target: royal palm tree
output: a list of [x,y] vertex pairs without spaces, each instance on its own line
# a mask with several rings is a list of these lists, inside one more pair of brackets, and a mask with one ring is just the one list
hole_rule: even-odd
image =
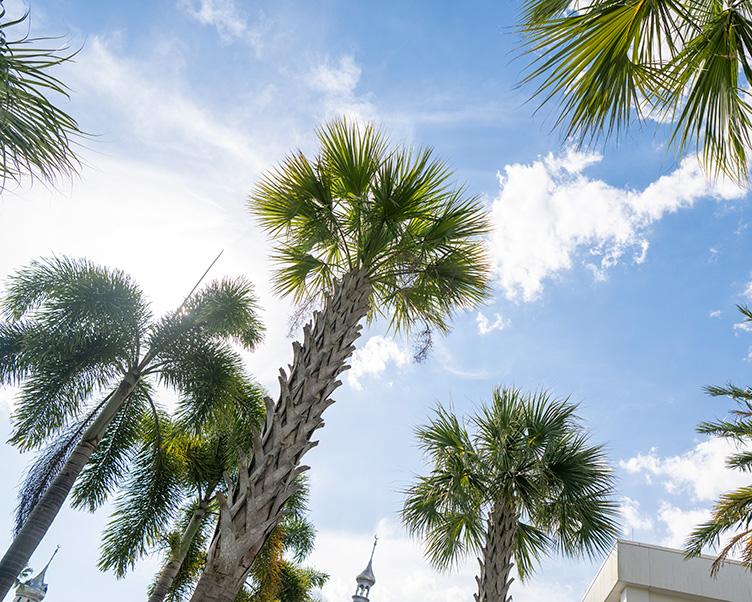
[[66,176],[76,172],[79,164],[72,147],[82,135],[76,120],[55,104],[55,98],[68,99],[68,88],[52,73],[56,67],[72,58],[72,54],[50,47],[55,39],[33,38],[22,34],[9,40],[14,27],[23,24],[28,17],[28,12],[16,20],[6,20],[4,7],[0,1],[0,190],[8,180],[18,182],[28,176],[52,183],[60,176]]
[[192,292],[178,310],[154,321],[142,292],[129,276],[120,271],[105,268],[84,260],[53,258],[33,262],[12,276],[0,308],[4,321],[0,322],[0,383],[19,386],[11,441],[22,450],[44,447],[21,492],[15,538],[0,563],[0,598],[5,596],[45,534],[84,470],[79,497],[94,505],[102,502],[125,475],[128,452],[145,424],[149,424],[157,437],[159,425],[151,392],[156,383],[176,390],[180,397],[176,413],[183,425],[197,429],[234,406],[238,397],[248,389],[240,356],[230,344],[236,341],[251,350],[260,341],[262,329],[256,315],[256,301],[250,284],[243,279],[218,281]]
[[538,81],[535,97],[543,104],[553,99],[560,104],[557,123],[563,125],[567,138],[590,143],[599,137],[624,132],[633,120],[644,122],[652,118],[671,123],[671,144],[679,155],[689,149],[697,151],[703,164],[712,176],[722,172],[740,181],[746,181],[749,168],[749,151],[752,135],[752,108],[748,93],[752,77],[752,3],[747,0],[724,2],[713,0],[597,0],[581,3],[564,0],[527,0],[524,4],[523,27],[532,61],[525,81]]
[[513,562],[521,579],[529,577],[539,561],[554,550],[572,556],[597,554],[607,550],[618,531],[616,520],[618,509],[612,498],[613,478],[601,447],[589,444],[588,436],[575,415],[576,406],[564,400],[554,399],[546,393],[526,394],[516,389],[495,389],[490,404],[471,417],[468,426],[446,409],[439,408],[431,422],[417,431],[418,443],[427,454],[431,465],[429,475],[418,478],[408,491],[402,514],[403,522],[411,532],[424,540],[428,559],[439,569],[448,569],[467,556],[478,554],[480,564],[475,601],[480,602],[508,602]]
[[[685,550],[688,557],[700,555],[705,547],[720,548],[716,559],[711,568],[711,573],[715,576],[731,553],[737,553],[744,563],[752,568],[752,483],[721,495],[715,505],[710,519],[696,528],[690,535],[686,543]],[[746,472],[752,471],[752,454],[749,450],[749,445],[752,440],[752,387],[741,388],[733,385],[722,387],[709,387],[705,390],[711,395],[729,397],[737,403],[738,408],[732,411],[730,419],[701,423],[697,429],[699,433],[722,437],[739,444],[739,450],[727,458],[727,467]],[[739,307],[748,324],[752,321],[752,310],[745,307]],[[720,541],[728,535],[727,542]]]
[[300,152],[292,153],[278,168],[265,175],[251,195],[250,208],[274,240],[277,291],[302,303],[320,303],[322,307],[304,328],[302,341],[293,343],[293,360],[288,370],[280,370],[280,394],[276,404],[269,398],[266,422],[226,499],[220,497],[220,522],[210,548],[207,567],[198,584],[193,600],[231,602],[241,587],[259,549],[280,519],[285,500],[293,493],[297,476],[307,468],[300,464],[303,455],[317,443],[311,440],[315,430],[323,426],[322,417],[351,355],[364,318],[386,317],[394,330],[406,331],[417,324],[446,331],[453,312],[479,303],[486,296],[488,268],[481,236],[487,229],[487,216],[480,202],[450,184],[450,171],[427,150],[415,152],[391,146],[372,125],[356,125],[343,120],[330,123],[319,130],[320,153],[310,159]]

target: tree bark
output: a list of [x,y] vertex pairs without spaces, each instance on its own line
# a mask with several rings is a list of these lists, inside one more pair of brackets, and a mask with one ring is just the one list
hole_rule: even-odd
[[517,516],[513,509],[501,502],[494,505],[488,520],[488,530],[483,550],[483,557],[479,558],[480,568],[480,574],[476,578],[479,593],[475,594],[475,602],[511,602],[512,598],[509,594],[510,586],[514,580],[510,575],[513,564],[513,555],[517,524]]
[[20,530],[15,536],[11,544],[0,562],[0,601],[4,598],[14,585],[18,576],[26,566],[65,502],[80,473],[99,444],[113,418],[135,387],[139,379],[134,373],[128,373],[102,409],[98,416],[88,428],[66,462],[63,468],[35,506]]
[[293,343],[294,358],[288,373],[280,369],[280,395],[276,404],[267,397],[267,418],[261,433],[256,435],[250,458],[241,458],[238,482],[230,488],[227,498],[219,495],[220,519],[209,549],[206,567],[193,594],[192,602],[232,602],[244,583],[255,558],[270,533],[283,517],[285,503],[295,490],[296,477],[309,468],[299,464],[302,456],[319,442],[312,441],[313,432],[323,426],[322,414],[334,401],[329,396],[342,384],[336,377],[348,368],[347,362],[356,348],[352,345],[360,335],[360,321],[367,315],[372,288],[365,274],[353,271],[340,280],[328,298],[322,311],[315,312],[313,321],[305,326],[303,343]]
[[149,595],[148,602],[161,602],[165,599],[171,588],[176,577],[184,562],[191,545],[201,526],[202,521],[205,516],[212,496],[207,493],[200,502],[198,507],[194,511],[188,524],[181,537],[181,540],[177,550],[169,556],[168,561],[163,568],[154,586]]

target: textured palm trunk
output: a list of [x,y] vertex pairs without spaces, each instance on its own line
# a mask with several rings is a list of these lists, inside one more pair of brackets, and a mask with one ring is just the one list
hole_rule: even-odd
[[475,602],[511,602],[512,598],[509,594],[510,587],[514,579],[510,575],[513,564],[512,560],[517,526],[517,518],[514,510],[503,504],[495,504],[488,519],[488,530],[482,556],[479,560],[480,566],[480,574],[476,578],[478,592],[475,596]]
[[211,497],[208,493],[201,501],[199,505],[194,511],[188,524],[181,537],[180,543],[177,549],[170,556],[167,562],[163,568],[152,590],[149,595],[148,602],[161,602],[165,599],[171,588],[177,575],[180,570],[187,555],[191,545],[200,528],[210,502]]
[[359,322],[368,314],[371,285],[363,273],[355,272],[347,275],[338,283],[322,310],[315,312],[313,321],[305,326],[303,343],[293,343],[294,358],[288,373],[280,369],[280,395],[276,404],[267,398],[267,419],[260,435],[256,435],[250,458],[241,458],[238,483],[228,493],[227,499],[220,495],[220,519],[210,547],[206,566],[192,598],[192,602],[232,602],[244,583],[253,562],[270,533],[283,517],[284,504],[294,492],[296,478],[309,467],[299,465],[303,455],[317,444],[312,438],[314,431],[323,426],[322,416],[326,408],[334,403],[330,396],[341,383],[337,377],[346,369],[361,329]]
[[136,386],[138,378],[130,372],[109,399],[97,417],[84,434],[81,440],[70,455],[61,471],[36,505],[19,531],[0,562],[0,601],[4,598],[14,585],[18,576],[26,566],[65,502],[80,473],[97,447],[113,418]]

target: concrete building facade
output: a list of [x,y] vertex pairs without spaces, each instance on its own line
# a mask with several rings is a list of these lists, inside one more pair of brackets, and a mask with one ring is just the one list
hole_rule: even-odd
[[686,559],[681,551],[663,547],[627,541],[618,541],[583,597],[584,602],[752,602],[752,573],[739,563],[729,562],[723,566],[716,578],[711,577],[710,572],[713,557],[708,556]]

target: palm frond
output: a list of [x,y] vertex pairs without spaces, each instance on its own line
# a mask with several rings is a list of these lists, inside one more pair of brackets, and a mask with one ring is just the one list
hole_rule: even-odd
[[166,531],[182,500],[181,484],[182,468],[181,459],[171,452],[169,441],[169,423],[164,416],[159,415],[152,419],[144,419],[143,428],[147,431],[143,437],[144,444],[135,456],[129,478],[116,502],[116,509],[104,533],[98,565],[101,570],[113,570],[118,577],[123,577],[139,558],[153,546]]
[[54,184],[61,176],[68,177],[76,173],[80,165],[73,148],[83,135],[75,119],[59,107],[59,100],[68,100],[68,88],[53,73],[62,63],[69,62],[75,56],[65,48],[47,47],[57,40],[49,38],[36,38],[25,36],[14,39],[8,39],[11,28],[20,24],[28,17],[27,13],[20,18],[0,23],[0,115],[3,126],[0,130],[0,178],[3,187],[8,181],[21,182],[26,176]]
[[92,512],[101,506],[120,483],[127,473],[130,466],[132,452],[142,433],[141,429],[146,413],[151,411],[148,406],[149,386],[142,380],[114,417],[110,427],[77,480],[71,493],[73,507],[86,509]]

